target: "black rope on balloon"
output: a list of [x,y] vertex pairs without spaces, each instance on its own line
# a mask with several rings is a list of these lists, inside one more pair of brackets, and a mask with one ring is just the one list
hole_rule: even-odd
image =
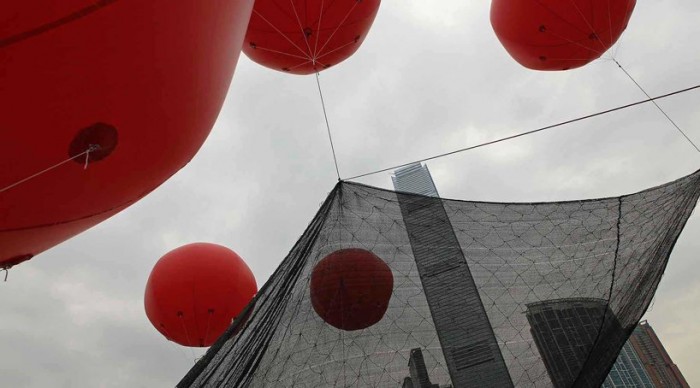
[[646,91],[631,75],[617,60],[613,58],[613,60],[617,65],[624,73],[650,100],[655,106],[666,118],[689,143],[694,147],[696,151],[700,153],[700,149],[689,137],[677,124],[660,106],[656,101],[654,101]]
[[339,171],[337,159],[332,138],[331,131],[329,123],[326,109],[321,87],[319,74],[320,73],[316,72],[316,79],[324,117],[327,131],[332,152],[333,156],[334,164],[339,182],[341,179]]
[[410,165],[416,163],[423,162],[467,151],[510,140],[532,134],[559,127],[622,110],[632,107],[652,102],[656,104],[655,101],[661,99],[698,89],[700,89],[700,84],[694,86],[682,89],[662,95],[657,96],[602,111],[561,122],[518,134],[459,149],[429,157],[370,172],[344,179],[347,180],[352,180],[392,170]]

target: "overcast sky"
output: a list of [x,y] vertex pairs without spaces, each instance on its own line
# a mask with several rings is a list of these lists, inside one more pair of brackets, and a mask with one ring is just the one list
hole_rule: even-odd
[[[241,56],[228,97],[211,135],[191,163],[153,193],[119,215],[11,270],[8,282],[0,285],[0,385],[10,387],[155,387],[176,385],[201,353],[168,342],[148,323],[143,307],[143,291],[151,268],[164,253],[184,244],[203,240],[228,246],[245,258],[261,286],[293,245],[337,181],[314,77],[289,75],[264,68]],[[611,61],[599,60],[581,69],[555,73],[534,72],[521,67],[506,54],[489,25],[489,1],[439,0],[384,0],[371,32],[360,50],[349,60],[320,74],[342,177],[348,177],[494,139],[642,99],[643,95]],[[646,105],[428,163],[442,197],[494,201],[541,201],[591,198],[631,193],[684,176],[700,168],[700,156],[651,104]],[[640,1],[615,56],[652,96],[700,83],[698,37],[700,33],[700,3],[696,0]],[[700,386],[700,284],[698,258],[700,247],[700,218],[694,214],[677,244],[651,310],[645,315],[692,386]],[[689,135],[700,144],[700,92],[691,92],[658,102]],[[358,180],[373,185],[391,188],[389,172]]]

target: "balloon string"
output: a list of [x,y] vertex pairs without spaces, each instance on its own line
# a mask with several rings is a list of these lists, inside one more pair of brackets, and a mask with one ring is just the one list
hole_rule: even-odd
[[647,96],[654,105],[677,130],[695,149],[696,151],[700,153],[700,149],[679,126],[660,106],[646,91],[627,71],[617,60],[613,58],[613,60],[617,65],[624,73],[639,89],[646,96]]
[[184,313],[178,311],[177,315],[180,319],[181,324],[185,332],[188,345],[186,346],[190,347],[191,357],[192,355],[192,357],[193,362],[196,358],[194,351],[191,347],[194,346],[189,336],[189,334],[186,326],[184,322]]
[[189,361],[189,356],[188,356],[186,351],[180,346],[176,345],[175,341],[171,338],[173,338],[167,329],[165,325],[161,323],[161,327],[165,332],[166,340],[183,356],[185,360]]
[[213,309],[209,309],[208,312],[209,318],[208,316],[207,327],[205,334],[204,341],[205,345],[206,344],[208,340],[208,336],[210,328],[210,324],[211,318],[214,312],[214,310]]
[[[308,36],[302,24],[294,2],[294,0],[290,0],[291,5],[302,35],[304,37],[304,41],[308,50],[308,56],[311,57],[314,67],[316,63],[315,57],[315,53],[312,53],[312,51],[308,41]],[[320,20],[319,22],[319,30],[320,28]]]
[[192,343],[189,336],[186,326],[184,322],[184,315],[182,312],[178,312],[177,315],[180,319],[180,321],[184,331],[185,331],[186,337],[189,346]]
[[[321,0],[320,4],[320,8],[318,24],[318,28],[320,29],[325,12],[324,11],[325,6],[324,4],[324,0]],[[320,34],[318,32],[315,37],[315,42],[313,51],[314,55],[314,63],[317,58],[316,57],[316,53],[317,53]]]
[[307,53],[301,48],[291,39],[283,32],[261,14],[257,10],[253,9],[253,13],[260,18],[270,26],[274,30],[285,39],[294,47],[302,53],[307,59],[312,60],[311,56]]
[[605,51],[598,50],[592,47],[587,46],[579,42],[570,39],[562,35],[557,34],[553,32],[546,28],[546,26],[540,26],[540,32],[546,33],[563,40],[569,43],[580,47],[584,49],[592,52],[602,57],[605,53]]
[[316,71],[316,80],[322,107],[326,126],[327,131],[332,152],[333,156],[334,164],[339,182],[341,179],[339,171],[337,159],[332,138],[331,131],[326,110],[325,104],[322,92],[320,81],[319,73]]
[[329,36],[325,43],[321,47],[318,51],[314,53],[314,57],[317,58],[323,54],[321,54],[325,48],[335,35],[340,29],[347,21],[352,12],[353,12],[360,2],[361,1],[355,1],[344,17],[334,30]]
[[690,91],[700,89],[700,84],[694,86],[678,90],[670,93],[620,106],[595,113],[561,122],[518,134],[459,149],[452,151],[398,165],[366,173],[347,178],[344,180],[352,180],[392,170],[410,165],[414,163],[423,162],[467,151],[510,140],[532,134],[559,127],[622,110],[635,106],[651,102]]
[[[12,184],[1,189],[0,188],[0,193],[4,192],[28,181],[34,178],[52,170],[62,165],[89,153],[89,152],[98,150],[101,146],[92,144],[83,152],[62,161],[45,169]],[[87,157],[86,159],[86,163],[84,168],[87,168]]]
[[[591,31],[591,34],[594,36],[601,46],[603,51],[607,50],[606,49],[605,45],[603,43],[600,39],[600,38],[588,19],[580,9],[574,0],[570,0],[572,4],[586,24]],[[609,12],[609,3],[608,5],[608,10]],[[611,23],[610,19],[609,17],[609,22]],[[612,44],[612,39],[610,43]]]

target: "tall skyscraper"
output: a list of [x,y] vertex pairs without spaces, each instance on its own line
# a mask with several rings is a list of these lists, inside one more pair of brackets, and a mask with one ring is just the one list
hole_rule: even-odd
[[[421,194],[426,196],[402,194],[397,195],[412,248],[414,257],[427,301],[430,306],[434,324],[440,341],[452,384],[457,387],[476,388],[513,388],[513,384],[466,260],[456,237],[427,167],[417,163],[396,171],[392,178],[395,188],[398,192]],[[412,384],[424,384],[412,380]]]
[[438,193],[427,165],[423,165],[420,163],[415,163],[396,170],[392,179],[395,190],[398,191],[413,193],[436,197],[440,197]]
[[652,328],[647,321],[642,321],[634,331],[629,340],[645,368],[655,387],[661,387],[686,388],[690,387],[677,366],[673,362],[659,339]]

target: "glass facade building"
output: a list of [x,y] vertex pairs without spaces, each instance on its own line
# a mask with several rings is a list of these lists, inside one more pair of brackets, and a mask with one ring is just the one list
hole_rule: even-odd
[[439,197],[437,190],[427,165],[423,165],[420,163],[415,163],[396,170],[392,178],[393,184],[396,191],[406,192],[436,197]]
[[690,386],[675,363],[674,364],[658,337],[650,325],[646,321],[642,321],[634,331],[629,341],[646,371],[654,387],[685,388],[689,388]]
[[629,340],[623,347],[614,365],[604,383],[602,388],[655,388],[655,387]]

